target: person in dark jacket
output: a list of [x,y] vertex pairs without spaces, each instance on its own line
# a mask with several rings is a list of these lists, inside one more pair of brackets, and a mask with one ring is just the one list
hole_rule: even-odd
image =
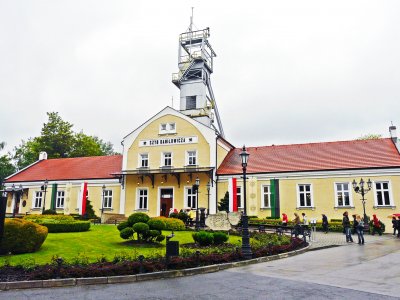
[[326,215],[324,214],[322,214],[322,225],[324,233],[327,234],[328,232],[328,219]]
[[398,230],[398,226],[397,222],[398,222],[395,216],[393,216],[392,219],[392,225],[393,231],[393,235],[396,235],[396,231]]
[[364,223],[360,216],[358,215],[357,214],[355,222],[357,222],[356,232],[358,236],[358,244],[363,245],[365,241],[364,240]]
[[396,222],[397,228],[397,237],[400,238],[400,216],[398,216],[397,219],[397,224]]
[[352,229],[353,227],[352,234],[357,234],[357,227],[359,222],[357,221],[356,216],[358,215],[354,214],[352,215],[353,219],[353,224]]
[[342,224],[345,231],[346,237],[346,242],[353,242],[352,236],[351,233],[351,226],[347,211],[346,210],[343,214],[343,219]]

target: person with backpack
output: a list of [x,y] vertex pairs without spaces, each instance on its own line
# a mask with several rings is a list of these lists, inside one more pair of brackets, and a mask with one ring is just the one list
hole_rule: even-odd
[[351,233],[351,226],[347,211],[346,210],[343,214],[343,219],[342,223],[346,236],[346,242],[353,242],[353,241]]
[[361,218],[360,215],[357,215],[356,218],[357,225],[356,230],[358,237],[358,244],[363,245],[365,241],[364,238],[364,222]]

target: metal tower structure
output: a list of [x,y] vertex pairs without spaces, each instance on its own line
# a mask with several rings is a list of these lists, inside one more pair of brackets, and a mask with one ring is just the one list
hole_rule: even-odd
[[[224,133],[213,91],[211,84],[210,76],[213,71],[213,59],[216,55],[209,42],[210,32],[209,28],[193,31],[193,15],[187,32],[180,34],[179,39],[179,46],[178,61],[179,73],[172,73],[172,81],[180,90],[180,111],[185,114],[216,130],[220,136],[224,137]],[[214,123],[214,117],[216,119],[217,127]]]

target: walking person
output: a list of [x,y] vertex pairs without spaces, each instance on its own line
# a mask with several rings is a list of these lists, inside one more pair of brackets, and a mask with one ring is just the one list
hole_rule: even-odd
[[393,231],[393,235],[396,235],[396,231],[398,230],[397,222],[398,222],[395,216],[393,216],[392,219],[392,225]]
[[352,234],[355,234],[353,235],[357,234],[357,230],[358,222],[356,218],[356,214],[354,214],[352,215],[353,219],[353,224],[352,229],[353,227]]
[[398,215],[396,224],[397,228],[397,237],[400,238],[400,216],[399,217]]
[[357,225],[356,230],[358,237],[358,244],[363,245],[364,243],[364,222],[358,214],[356,217],[356,219]]
[[373,236],[376,232],[381,236],[382,234],[382,230],[380,222],[375,213],[373,216],[373,223],[372,234]]
[[352,236],[351,233],[351,226],[347,211],[346,210],[343,214],[343,218],[342,225],[343,225],[346,236],[346,242],[353,242]]
[[293,220],[294,226],[294,231],[296,238],[300,233],[301,235],[301,223],[300,218],[297,213],[294,213],[295,219]]
[[324,214],[322,214],[322,225],[324,233],[327,234],[328,232],[328,219],[326,215]]

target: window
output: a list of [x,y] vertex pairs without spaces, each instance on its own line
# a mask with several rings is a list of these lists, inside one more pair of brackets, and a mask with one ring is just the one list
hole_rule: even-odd
[[104,190],[104,199],[103,208],[112,208],[112,190]]
[[270,203],[271,194],[270,190],[270,186],[268,185],[265,185],[261,186],[262,197],[261,202],[261,208],[269,208],[271,204]]
[[167,129],[167,124],[161,124],[160,127],[161,132],[162,131],[166,131]]
[[138,194],[137,205],[138,209],[148,210],[148,189],[138,189]]
[[140,154],[140,158],[139,167],[142,168],[148,168],[149,166],[149,157],[147,153],[145,154]]
[[176,133],[176,124],[174,123],[163,123],[161,124],[160,125],[159,134],[169,134]]
[[375,182],[375,192],[376,202],[377,206],[390,206],[391,204],[390,193],[389,186],[389,182]]
[[193,190],[193,188],[187,188],[186,191],[186,207],[189,207],[193,209],[196,209],[196,205],[197,203],[196,198],[197,196],[196,191]]
[[192,166],[198,165],[197,164],[197,152],[195,151],[187,151],[187,165]]
[[299,207],[312,207],[312,201],[311,184],[299,184],[298,187],[298,203]]
[[335,187],[336,205],[339,207],[347,206],[351,206],[350,191],[349,189],[350,185],[349,183],[335,183]]
[[56,208],[64,208],[64,204],[65,192],[63,191],[57,191],[56,204]]
[[196,109],[196,96],[186,96],[186,109],[188,110],[192,109]]
[[34,204],[33,208],[41,208],[42,206],[42,202],[43,194],[45,194],[41,191],[36,191],[35,194],[34,201],[33,205]]
[[243,208],[242,197],[242,188],[239,186],[238,185],[236,189],[237,199],[237,204],[238,208]]
[[163,155],[163,166],[172,166],[172,153],[170,152],[164,152]]
[[175,131],[175,123],[169,123],[169,131],[171,132]]

